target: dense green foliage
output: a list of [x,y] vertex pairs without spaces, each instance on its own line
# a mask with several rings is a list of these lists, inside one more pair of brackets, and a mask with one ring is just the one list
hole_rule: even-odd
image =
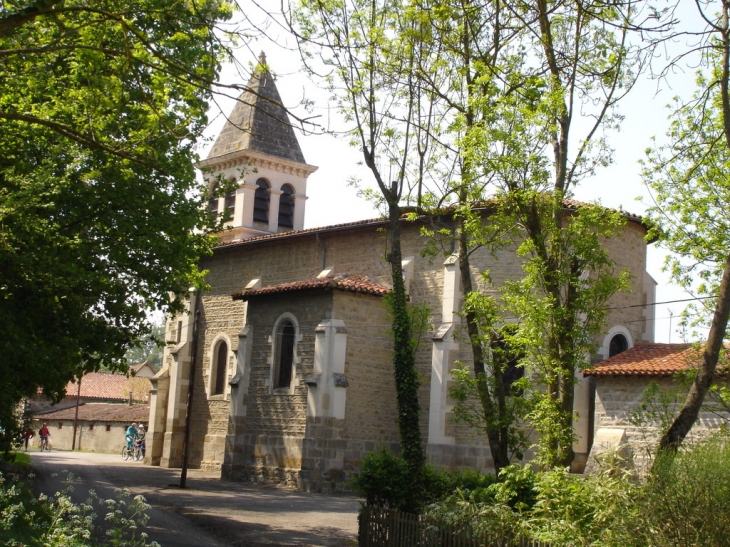
[[[16,480],[7,480],[0,473],[0,544],[11,547],[159,547],[157,543],[147,541],[148,535],[141,530],[149,519],[145,512],[149,507],[142,496],[131,497],[127,490],[118,490],[116,499],[103,500],[94,494],[83,504],[77,505],[72,502],[68,492],[60,492],[52,496],[41,495],[36,498],[24,482]],[[97,528],[103,524],[104,530]]]
[[153,324],[150,333],[138,341],[138,344],[130,348],[125,355],[126,361],[130,364],[137,364],[146,361],[156,370],[160,369],[162,362],[162,356],[165,343],[164,337],[165,333],[165,326],[164,319],[160,319],[160,321]]
[[656,196],[654,206],[650,208],[650,218],[655,224],[654,235],[659,235],[666,246],[679,256],[667,258],[667,267],[676,281],[690,292],[706,297],[684,319],[697,315],[691,322],[708,326],[701,362],[684,404],[659,442],[661,450],[676,450],[688,434],[697,419],[704,400],[711,388],[720,356],[726,354],[725,342],[730,314],[730,257],[727,246],[730,224],[727,214],[730,195],[727,174],[730,156],[730,3],[701,2],[696,4],[704,28],[692,30],[698,36],[697,45],[691,49],[702,52],[700,68],[696,81],[697,89],[690,100],[677,99],[673,105],[667,145],[647,150],[648,158],[643,174],[646,183]]
[[730,545],[730,447],[727,436],[721,435],[679,453],[677,457],[660,456],[651,476],[641,482],[618,466],[604,469],[599,473],[587,476],[573,475],[562,469],[536,473],[527,467],[510,466],[501,473],[499,482],[480,489],[457,491],[429,507],[425,514],[431,522],[452,527],[466,527],[485,531],[496,541],[512,537],[524,537],[566,547],[591,545],[609,547],[721,547]]
[[[472,381],[464,374],[466,400],[476,400],[481,408],[472,407],[483,421],[470,420],[488,441],[497,473],[523,452],[524,443],[515,424],[529,417],[540,434],[540,464],[569,465],[573,458],[573,399],[576,372],[587,366],[586,351],[590,352],[605,320],[607,299],[627,286],[628,276],[617,269],[603,242],[617,234],[624,220],[620,214],[597,206],[565,207],[580,181],[611,161],[611,151],[599,134],[618,127],[617,102],[633,84],[643,52],[627,44],[627,30],[638,15],[636,5],[599,2],[529,2],[426,0],[329,0],[301,2],[293,15],[295,30],[301,35],[305,59],[320,58],[330,70],[326,80],[379,187],[371,194],[387,205],[391,221],[408,205],[417,214],[437,212],[424,234],[440,239],[433,246],[458,260],[460,288],[467,304],[462,311],[464,333],[456,325],[450,335],[463,335],[470,345]],[[484,285],[474,278],[470,256],[479,247],[518,253],[525,275],[497,288],[493,303],[501,313],[485,313]],[[493,358],[498,347],[499,331],[506,323],[518,323],[520,332],[512,337],[523,357],[519,365],[536,379],[540,389],[522,393],[534,398],[531,415],[519,412],[528,408],[502,389],[504,364]],[[395,224],[391,222],[388,256],[394,266],[393,279],[401,277],[394,257],[401,257]],[[578,136],[575,121],[587,120],[586,131]]]
[[[717,294],[726,259],[726,244],[730,237],[730,187],[726,174],[730,164],[730,148],[724,134],[721,88],[723,62],[719,51],[715,51],[707,58],[711,63],[709,70],[698,72],[696,79],[696,91],[690,99],[675,98],[671,106],[670,125],[667,135],[668,145],[649,148],[643,172],[644,180],[654,194],[656,204],[648,209],[648,218],[654,225],[652,236],[660,238],[662,244],[675,253],[667,256],[667,267],[676,283],[694,293],[704,296]],[[695,316],[698,324],[706,324],[708,313],[712,308],[712,302],[699,302],[689,313]]]
[[[378,451],[368,454],[361,463],[359,474],[351,482],[352,488],[365,499],[368,505],[389,509],[408,511],[413,509],[408,498],[411,489],[408,465],[403,457],[396,455],[384,448]],[[450,473],[426,464],[423,474],[424,478],[423,495],[420,505],[422,507],[439,500],[459,489],[468,491],[485,488],[496,480],[493,475],[484,475],[476,471],[468,470],[457,473]]]
[[193,165],[195,140],[205,126],[211,82],[216,78],[223,49],[214,26],[231,15],[227,3],[205,0],[192,4],[182,0],[102,0],[26,1],[4,3],[0,9],[0,300],[0,403],[1,447],[6,447],[13,434],[13,407],[23,397],[34,396],[39,388],[50,398],[57,398],[73,375],[120,362],[132,342],[148,334],[151,328],[146,309],[176,310],[190,286],[203,283],[196,260],[211,247]]

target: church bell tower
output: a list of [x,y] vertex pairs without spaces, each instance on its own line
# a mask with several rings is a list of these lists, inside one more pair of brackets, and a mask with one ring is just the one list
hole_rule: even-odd
[[304,227],[307,177],[318,168],[306,163],[287,113],[283,105],[273,77],[262,52],[257,66],[245,90],[239,97],[224,127],[218,136],[207,158],[196,165],[202,170],[210,191],[214,191],[220,179],[231,180],[237,182],[237,189],[224,196],[211,199],[207,205],[212,213],[223,214],[228,212],[231,219],[219,237],[225,242],[293,230],[300,230]]

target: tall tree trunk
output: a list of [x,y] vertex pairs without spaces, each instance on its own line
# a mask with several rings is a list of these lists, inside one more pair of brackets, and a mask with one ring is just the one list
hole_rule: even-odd
[[[499,426],[504,422],[502,418],[506,407],[503,394],[501,404],[495,404],[489,389],[484,354],[480,337],[478,320],[474,312],[465,309],[464,315],[472,354],[474,374],[478,381],[477,385],[480,402],[486,421],[485,428],[495,469],[495,474],[499,475],[500,470],[509,465],[509,458],[506,428]],[[471,277],[468,249],[468,236],[464,229],[463,220],[459,220],[459,264],[462,293],[466,295],[474,290]],[[498,366],[494,364],[491,372],[496,384],[501,390],[502,382],[502,374]]]
[[676,451],[684,440],[698,417],[702,404],[714,378],[717,363],[722,349],[728,321],[730,314],[730,254],[726,260],[721,281],[719,293],[710,330],[704,349],[702,362],[682,408],[667,431],[660,440],[659,451]]
[[391,302],[393,341],[394,345],[393,362],[398,408],[398,423],[403,458],[407,463],[411,477],[409,497],[407,504],[410,512],[419,512],[423,502],[423,468],[425,460],[419,423],[420,406],[418,396],[419,381],[415,366],[415,356],[413,350],[412,330],[403,275],[400,233],[400,221],[401,209],[397,199],[388,199],[389,209],[389,235],[390,247],[386,257],[391,267],[393,290]]
[[[676,451],[684,440],[698,417],[705,397],[712,383],[726,332],[730,309],[730,254],[726,259],[710,331],[703,352],[703,360],[683,406],[659,444],[659,451]],[[730,27],[730,3],[723,1],[720,34],[720,42],[723,48],[722,69],[720,80],[723,130],[726,145],[730,151],[730,37],[728,31]]]

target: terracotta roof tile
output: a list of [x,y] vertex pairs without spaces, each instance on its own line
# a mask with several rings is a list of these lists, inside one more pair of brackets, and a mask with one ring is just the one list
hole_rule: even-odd
[[340,274],[333,277],[318,278],[269,286],[256,289],[247,289],[237,292],[232,295],[233,300],[247,300],[253,297],[315,289],[326,290],[336,289],[353,292],[378,296],[383,296],[392,290],[373,281],[366,277],[359,275]]
[[[298,230],[294,230],[272,234],[267,234],[238,240],[219,242],[216,248],[222,248],[253,243],[266,240],[283,239],[315,233],[335,232],[341,230],[363,228],[369,226],[375,226],[384,225],[388,222],[387,218],[381,217],[382,218],[369,219],[325,226],[316,227]],[[581,207],[589,204],[572,199],[564,199],[565,210],[576,210]],[[643,225],[643,219],[641,216],[621,210],[620,212],[626,219]],[[488,209],[490,205],[488,201],[476,206],[479,208]],[[449,207],[442,210],[444,214],[453,209]],[[404,221],[408,213],[405,213],[401,217]]]
[[[581,207],[592,205],[587,203],[572,199],[564,199],[563,203],[566,209],[572,210],[576,210]],[[643,223],[643,217],[639,215],[622,210],[608,208],[608,210],[620,212],[622,216],[629,220],[640,223]]]
[[[150,408],[145,404],[136,404],[130,405],[126,404],[94,403],[79,404],[79,420],[99,422],[142,422],[144,423],[148,421]],[[74,406],[65,409],[46,412],[36,413],[34,416],[42,421],[63,420],[74,420],[76,408]]]
[[[123,401],[129,398],[130,388],[134,393],[135,400],[146,400],[151,386],[148,379],[141,377],[128,377],[123,374],[102,371],[85,374],[82,378],[80,396],[87,399],[92,398],[96,399],[117,400]],[[75,397],[78,392],[78,385],[74,382],[69,382],[66,388],[66,397]]]
[[684,344],[674,344],[640,343],[629,349],[597,364],[585,372],[586,375],[597,376],[669,376],[681,371],[697,367],[702,357],[701,348],[694,345]]

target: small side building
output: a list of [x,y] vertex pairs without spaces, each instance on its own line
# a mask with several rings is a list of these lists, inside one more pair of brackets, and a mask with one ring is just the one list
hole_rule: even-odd
[[[671,419],[684,403],[689,387],[689,381],[682,381],[681,372],[691,376],[692,370],[697,368],[702,359],[702,348],[696,345],[682,344],[638,343],[631,348],[597,364],[585,373],[595,385],[595,409],[594,418],[595,438],[589,460],[589,469],[594,467],[596,457],[607,451],[617,449],[631,459],[631,463],[639,474],[643,474],[651,464],[655,450],[663,432],[662,416]],[[691,442],[710,436],[730,420],[729,410],[711,397],[706,399],[704,407],[687,440]],[[717,381],[726,385],[728,368],[726,363],[718,367]],[[653,385],[651,392],[646,391]]]
[[75,448],[81,450],[112,453],[121,450],[121,444],[124,439],[124,429],[134,422],[147,424],[149,416],[149,395],[151,384],[147,376],[154,372],[147,362],[130,367],[135,376],[102,371],[86,374],[78,381],[69,382],[66,388],[66,397],[54,405],[42,395],[29,401],[29,412],[32,417],[32,426],[36,433],[44,422],[48,424],[54,449],[71,450],[74,445],[73,441],[74,421],[78,405],[78,418]]
[[[149,414],[149,406],[145,404],[133,404],[81,403],[78,408],[77,432],[75,449],[92,452],[111,453],[120,452],[125,443],[125,433],[128,426],[133,422],[146,424]],[[54,410],[34,416],[34,428],[36,433],[42,424],[46,423],[51,435],[51,443],[54,450],[71,450],[73,445],[74,422],[76,415],[76,406],[58,410]],[[34,440],[36,446],[40,439],[36,436]]]

